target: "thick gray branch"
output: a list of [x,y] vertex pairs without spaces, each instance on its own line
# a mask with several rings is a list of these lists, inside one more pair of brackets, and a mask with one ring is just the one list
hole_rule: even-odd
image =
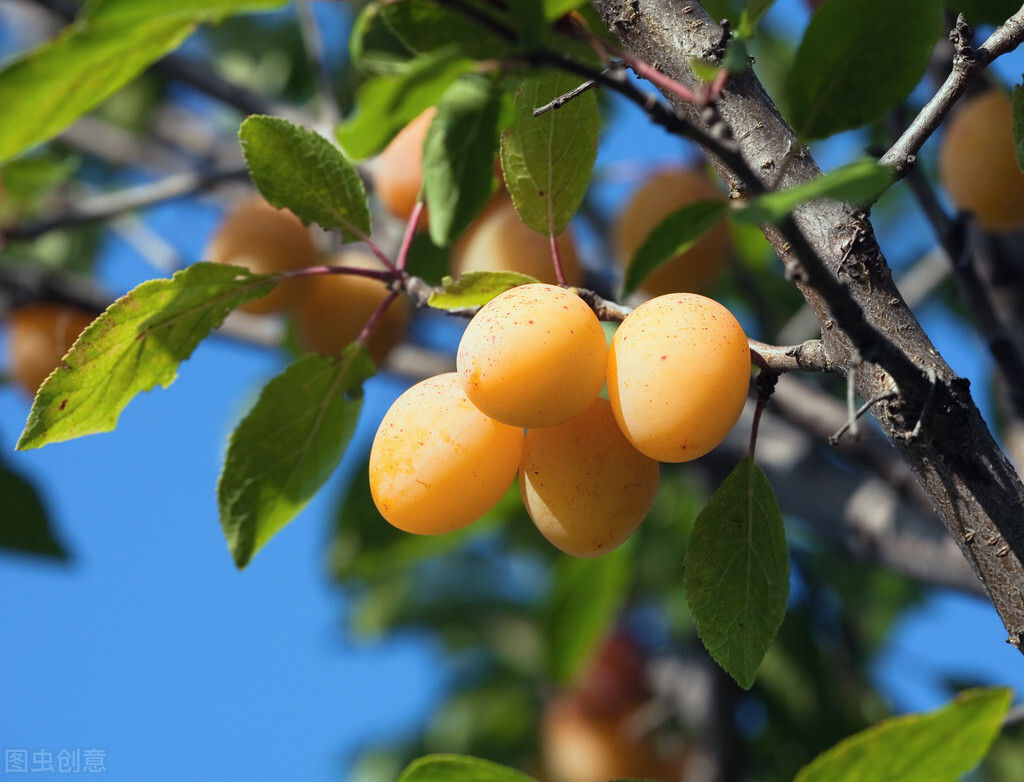
[[[895,286],[868,219],[843,203],[819,201],[796,210],[794,221],[835,279],[842,281],[870,325],[883,334],[933,383],[920,383],[872,409],[882,429],[904,459],[996,607],[1015,647],[1024,648],[1024,488],[1010,463],[995,442],[971,398],[967,382],[957,377],[931,344]],[[672,0],[594,0],[599,12],[627,50],[694,90],[700,85],[688,65],[689,57],[708,58],[721,38],[721,30],[696,2],[679,3]],[[720,102],[720,114],[739,143],[741,156],[768,188],[787,187],[815,178],[821,172],[750,70],[728,80]],[[822,328],[822,344],[834,368],[842,372],[861,358],[848,334],[839,329],[817,289],[796,280]],[[891,379],[875,365],[866,362],[856,374],[856,389],[863,399],[873,399],[892,389]],[[783,263],[792,268],[796,263],[791,246],[777,229],[764,229]],[[737,177],[712,155],[712,162],[726,181],[743,192]],[[669,95],[665,96],[700,126],[701,118],[696,109]]]

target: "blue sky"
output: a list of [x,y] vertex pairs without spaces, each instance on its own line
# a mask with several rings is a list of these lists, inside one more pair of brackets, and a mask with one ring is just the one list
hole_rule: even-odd
[[[201,345],[171,388],[140,396],[126,409],[116,432],[22,453],[12,451],[30,406],[17,389],[0,388],[0,443],[5,461],[37,484],[75,561],[67,568],[0,553],[0,622],[7,641],[0,646],[0,750],[58,753],[62,750],[102,749],[109,779],[159,781],[184,779],[337,780],[361,743],[413,729],[441,696],[443,667],[428,638],[404,637],[383,643],[355,644],[343,634],[344,600],[327,582],[324,553],[339,476],[298,519],[267,546],[243,574],[234,570],[217,521],[215,483],[228,433],[261,384],[281,370],[284,358],[275,352],[214,338]],[[978,599],[940,593],[906,619],[879,662],[877,676],[899,709],[931,708],[945,699],[939,676],[967,670],[991,683],[1010,683],[1024,693],[1024,669],[990,606]],[[186,258],[196,258],[217,213],[207,206],[174,204],[147,213],[150,224],[178,245]],[[678,144],[625,110],[624,122],[602,148],[601,164],[635,157],[639,148],[649,160],[678,151]],[[959,373],[980,381],[988,367],[985,357],[960,326],[924,312],[937,343]],[[113,292],[120,292],[157,273],[123,243],[111,239],[101,261],[102,276]],[[401,386],[392,379],[374,379],[361,432],[365,439]],[[932,238],[917,224],[912,230],[880,237],[896,262]],[[778,13],[802,14],[797,3],[783,3]]]

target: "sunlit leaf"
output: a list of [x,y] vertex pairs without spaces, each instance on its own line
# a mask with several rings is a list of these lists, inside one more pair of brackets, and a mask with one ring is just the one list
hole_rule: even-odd
[[590,181],[596,156],[600,121],[595,94],[590,91],[577,96],[560,108],[534,117],[533,111],[579,86],[579,77],[556,71],[545,71],[539,75],[528,77],[516,92],[513,123],[501,137],[501,161],[506,184],[520,218],[533,230],[544,235],[560,234],[581,204]]
[[752,224],[777,223],[789,215],[800,205],[822,197],[847,202],[859,207],[868,207],[895,181],[893,173],[887,168],[878,165],[868,158],[846,165],[806,183],[788,189],[767,193],[739,206],[733,215],[736,219]]
[[414,760],[402,774],[397,782],[535,782],[533,779],[511,768],[473,757],[454,755],[431,755]]
[[176,19],[200,22],[219,21],[230,15],[272,10],[283,7],[289,0],[176,0],[172,3],[165,0],[91,0],[88,6],[87,17],[93,21],[114,22],[132,22],[157,19]]
[[338,229],[346,242],[369,237],[371,226],[369,205],[363,182],[354,166],[337,147],[319,134],[278,117],[264,116],[251,116],[244,121],[238,134],[251,177],[267,201],[277,207],[288,207],[307,223],[315,222],[325,229]]
[[266,542],[297,516],[337,467],[354,432],[362,406],[362,383],[374,373],[373,364],[365,350],[352,344],[338,360],[312,354],[301,357],[264,387],[255,405],[233,432],[217,489],[222,527],[236,565],[243,569]]
[[442,282],[441,290],[433,293],[428,302],[430,306],[438,309],[453,310],[482,306],[501,293],[519,285],[537,282],[533,277],[516,272],[497,271],[499,272],[468,272],[456,280],[446,276]]
[[948,705],[929,713],[899,716],[885,720],[841,742],[823,753],[799,772],[794,782],[859,782],[866,779],[875,782],[955,782],[980,762],[1000,732],[1003,720],[1012,698],[1012,691],[1005,688],[968,690]]
[[507,37],[497,32],[490,24],[482,23],[478,19],[490,19],[501,24],[510,21],[497,10],[495,4],[471,0],[466,0],[467,6],[476,12],[476,18],[452,8],[448,8],[435,0],[405,0],[397,3],[390,3],[383,6],[381,13],[386,22],[411,50],[421,53],[431,52],[441,48],[454,47],[464,56],[475,59],[499,59],[513,52],[513,42]]
[[196,263],[176,273],[172,278],[147,281],[116,301],[80,335],[65,359],[65,365],[53,372],[39,390],[17,447],[23,450],[114,429],[121,412],[136,394],[160,385],[166,388],[175,380],[179,363],[189,357],[197,345],[236,307],[270,292],[280,275],[254,275],[244,268],[212,263]]
[[[879,117],[907,97],[923,76],[935,44],[942,32],[942,0],[903,0],[895,4],[889,0],[828,0],[813,15],[802,40],[786,82],[786,91],[794,128],[803,139],[823,138],[838,132],[858,127]],[[878,19],[885,19],[885,45],[880,45]]]
[[775,496],[765,476],[748,455],[726,478],[696,519],[686,553],[684,581],[688,602],[701,640],[713,659],[745,689],[752,687],[757,670],[785,615],[789,584],[789,559],[782,518]]

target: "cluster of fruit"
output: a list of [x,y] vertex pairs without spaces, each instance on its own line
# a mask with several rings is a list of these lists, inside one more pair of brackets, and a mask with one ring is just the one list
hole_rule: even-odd
[[448,533],[474,522],[499,501],[517,474],[523,503],[540,532],[559,549],[579,557],[597,556],[614,550],[634,532],[648,512],[657,491],[660,462],[683,462],[702,456],[721,442],[739,418],[751,378],[749,348],[742,327],[725,307],[699,294],[667,294],[644,302],[625,318],[609,344],[594,311],[574,291],[540,282],[514,288],[487,302],[468,324],[457,351],[456,371],[423,380],[398,398],[383,419],[371,449],[369,477],[373,498],[382,515],[397,528],[420,534]]
[[[384,266],[370,253],[348,248],[331,257],[323,258],[309,230],[296,215],[285,209],[274,208],[257,194],[240,201],[218,226],[206,247],[204,260],[242,266],[256,273],[290,272],[321,264],[384,272]],[[251,314],[265,315],[283,312],[292,314],[297,341],[303,350],[334,356],[360,335],[366,323],[387,298],[390,291],[381,280],[357,274],[316,274],[283,281],[263,297],[243,305],[240,309]],[[409,320],[409,312],[405,302],[395,301],[388,308],[367,340],[367,348],[374,361],[381,365],[392,348],[404,336]]]

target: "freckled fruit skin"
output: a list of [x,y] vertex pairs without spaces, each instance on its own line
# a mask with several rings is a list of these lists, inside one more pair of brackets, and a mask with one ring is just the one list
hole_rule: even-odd
[[734,426],[743,409],[750,379],[750,356],[746,336],[733,315],[720,303],[697,294],[668,294],[643,303],[632,312],[617,329],[608,354],[607,382],[609,399],[620,428],[638,450],[661,462],[683,462],[698,458],[717,446]]
[[[344,347],[357,339],[368,321],[389,294],[387,286],[379,280],[351,274],[321,274],[300,282],[301,291],[294,315],[296,333],[300,346],[305,350],[328,356],[338,355]],[[404,336],[409,322],[409,308],[404,298],[398,298],[390,304],[368,339],[367,348],[376,365],[383,364],[391,350]],[[382,270],[383,266],[377,259],[363,253],[350,251],[339,254],[328,261],[330,265]]]
[[430,107],[415,118],[398,133],[380,154],[374,164],[373,189],[380,202],[389,213],[402,220],[408,220],[418,199],[423,181],[422,163],[423,147],[427,131],[436,113],[436,107]]
[[[453,248],[450,268],[454,277],[472,271],[514,271],[531,276],[541,282],[557,284],[549,238],[532,230],[521,221],[508,194],[503,191],[493,197],[487,208],[476,220]],[[571,231],[567,229],[556,239],[566,285],[580,285],[582,280],[582,272]]]
[[998,90],[991,90],[969,98],[950,118],[941,143],[939,158],[939,178],[957,208],[974,214],[981,228],[992,231],[1008,231],[1024,226],[1024,175],[1017,165],[1012,129],[1012,108],[1009,96]]
[[577,557],[594,557],[611,552],[629,538],[644,519],[654,500],[659,482],[659,463],[642,454],[633,447],[619,429],[608,401],[599,397],[584,413],[558,426],[528,430],[525,438],[519,476],[520,491],[525,507],[540,532],[560,550]]
[[459,345],[456,361],[459,378],[468,397],[482,412],[508,425],[524,427],[554,426],[582,413],[599,395],[603,386],[607,348],[603,330],[597,317],[578,295],[556,286],[538,283],[514,288],[489,301],[468,324]]
[[[221,222],[208,243],[203,256],[205,260],[245,267],[258,274],[295,270],[316,264],[318,260],[318,252],[307,228],[293,212],[276,209],[257,195],[243,201]],[[280,283],[265,296],[242,305],[240,309],[252,314],[270,314],[287,310],[293,305],[299,294],[297,287],[291,281]]]
[[34,396],[45,379],[60,365],[63,358],[79,335],[97,316],[93,313],[67,305],[54,303],[37,303],[18,307],[10,312],[6,325],[6,362],[7,370],[16,383],[29,395]]
[[398,529],[417,534],[439,534],[465,527],[486,513],[507,491],[517,473],[523,443],[523,430],[498,423],[481,413],[466,398],[454,373],[447,373],[424,380],[410,388],[397,399],[383,419],[372,445],[369,466],[369,479],[373,500],[383,517]]
[[[616,219],[613,230],[613,245],[619,262],[625,271],[636,252],[656,226],[671,213],[697,200],[722,199],[722,194],[704,171],[697,169],[670,169],[655,174],[636,190]],[[673,292],[703,292],[716,279],[728,259],[731,249],[731,236],[728,221],[723,218],[687,251],[668,261],[642,283],[642,290],[652,296]]]

